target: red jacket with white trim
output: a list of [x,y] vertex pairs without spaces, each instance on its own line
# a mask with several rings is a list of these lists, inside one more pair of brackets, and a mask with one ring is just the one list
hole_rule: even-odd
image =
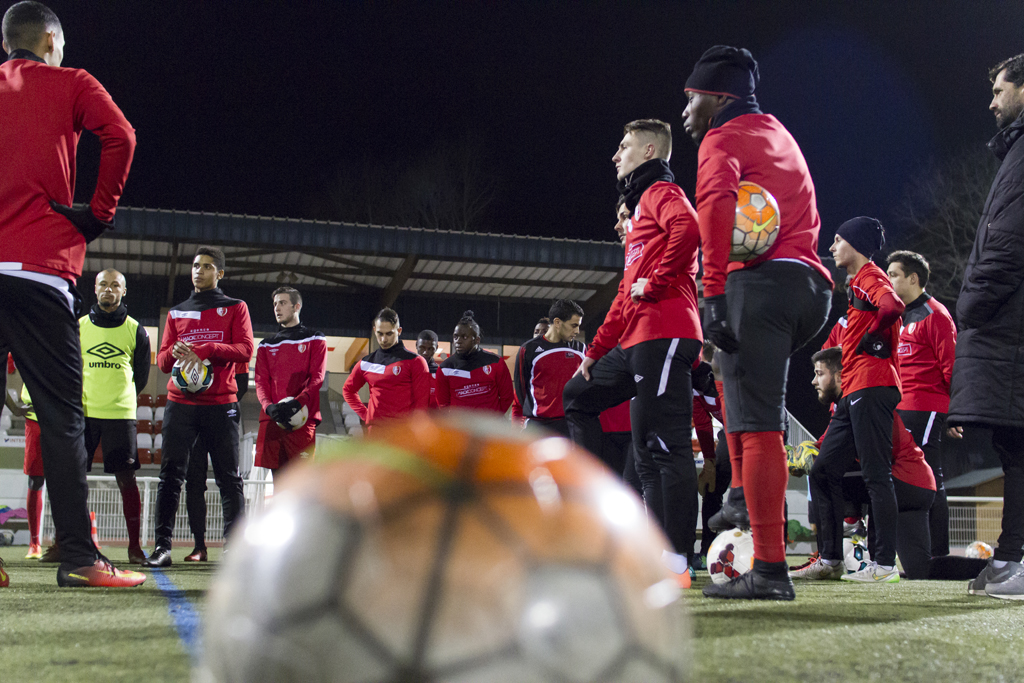
[[[736,270],[753,267],[770,260],[783,259],[799,261],[816,271],[831,285],[833,280],[817,254],[820,223],[813,183],[804,157],[794,138],[773,115],[754,113],[739,116],[707,132],[699,147],[696,198],[702,244],[704,297],[724,294],[727,274]],[[780,219],[779,232],[771,248],[758,258],[745,262],[730,262],[730,256],[739,181],[754,182],[768,190],[778,202]]]
[[512,408],[513,418],[551,420],[564,418],[562,395],[565,386],[583,360],[586,347],[582,342],[573,340],[568,342],[551,342],[540,335],[524,343],[517,352],[513,377],[514,397]]
[[948,413],[950,385],[954,361],[957,334],[955,325],[946,307],[927,293],[923,293],[919,298],[907,305],[899,335],[899,369],[902,386],[902,399],[897,409],[905,410]]
[[857,353],[857,348],[864,335],[872,329],[879,317],[878,307],[882,304],[883,297],[893,299],[901,305],[895,294],[887,274],[873,262],[868,262],[859,270],[850,283],[848,292],[851,300],[858,299],[876,310],[861,309],[852,303],[847,310],[847,325],[842,334],[842,374],[841,379],[843,395],[847,395],[864,388],[880,386],[893,386],[901,388],[897,351],[899,336],[899,320],[877,332],[888,344],[892,351],[890,357],[882,359],[862,352]]
[[436,395],[439,407],[455,407],[488,410],[503,414],[507,411],[512,403],[514,392],[511,377],[505,362],[500,356],[479,349],[464,355],[454,354],[440,364],[436,378]]
[[911,433],[905,426],[899,414],[895,412],[892,437],[893,445],[893,455],[892,476],[907,484],[931,490],[936,491],[936,482],[933,471],[925,459],[924,453],[914,441]]
[[0,66],[0,140],[4,168],[0,174],[0,262],[20,264],[21,269],[56,275],[72,282],[81,275],[86,247],[84,238],[69,220],[51,209],[50,200],[70,207],[74,196],[76,171],[76,148],[83,128],[98,135],[102,147],[97,183],[90,205],[95,216],[104,222],[112,222],[130,167],[136,142],[134,130],[101,84],[84,70],[48,66],[27,50],[15,50],[7,61]]
[[[368,426],[384,420],[400,417],[414,411],[428,408],[430,393],[430,375],[426,361],[421,356],[404,348],[400,342],[387,349],[378,349],[365,357],[354,366],[343,386],[342,393],[345,400]],[[370,401],[364,406],[357,393],[366,384],[370,385]]]
[[216,405],[237,402],[235,376],[238,363],[248,363],[253,354],[254,340],[247,306],[244,301],[226,297],[219,287],[201,292],[195,292],[185,301],[169,309],[156,363],[163,373],[170,373],[175,362],[171,350],[177,341],[189,343],[198,357],[208,363],[213,375],[212,385],[200,394],[183,393],[172,381],[168,381],[168,400],[189,405]]
[[263,409],[259,417],[260,423],[273,421],[265,412],[267,407],[289,397],[296,399],[308,409],[308,421],[318,425],[322,418],[320,410],[320,391],[324,381],[327,352],[327,344],[324,334],[300,324],[295,326],[282,328],[275,334],[262,340],[258,346],[254,372],[257,397]]
[[[590,358],[599,359],[617,345],[627,348],[645,341],[668,338],[703,339],[697,304],[696,275],[698,271],[697,256],[700,240],[696,213],[680,188],[673,183],[661,181],[652,184],[642,195],[631,218],[627,221],[624,274],[614,301],[604,321],[596,333],[586,354]],[[644,296],[635,303],[630,296],[631,286],[640,278],[649,278]]]

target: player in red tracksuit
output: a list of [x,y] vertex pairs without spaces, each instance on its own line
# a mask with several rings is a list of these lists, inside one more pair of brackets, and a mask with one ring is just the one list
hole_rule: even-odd
[[[327,351],[326,339],[322,333],[300,323],[302,296],[292,287],[280,287],[272,293],[275,317],[281,328],[277,333],[262,340],[257,348],[254,376],[257,397],[262,407],[256,446],[255,465],[270,469],[275,478],[279,470],[297,458],[314,458],[316,427],[321,423],[320,404],[320,389],[324,382]],[[309,411],[305,425],[293,429],[288,421],[304,407]]]
[[582,342],[575,341],[584,312],[576,302],[562,299],[554,302],[549,311],[550,326],[545,333],[523,344],[517,353],[513,375],[514,397],[512,408],[512,423],[524,426],[530,422],[554,431],[564,436],[569,436],[563,405],[563,389],[583,360],[586,347]]
[[[126,182],[136,143],[134,130],[102,85],[83,69],[61,68],[66,40],[59,18],[46,6],[32,1],[13,4],[3,16],[3,39],[8,58],[0,67],[0,280],[0,357],[11,352],[31,393],[39,420],[46,482],[61,559],[57,580],[60,586],[132,587],[146,580],[142,573],[117,570],[99,554],[91,540],[84,435],[85,419],[82,401],[82,365],[78,319],[82,302],[74,283],[81,274],[87,244],[113,227],[115,211]],[[70,208],[75,194],[77,144],[83,130],[95,132],[101,146],[95,190],[87,206]]]
[[614,159],[620,191],[627,211],[624,274],[612,306],[594,337],[578,373],[566,386],[563,399],[572,439],[592,452],[600,453],[602,435],[598,416],[603,411],[631,398],[631,424],[637,471],[649,514],[661,525],[673,547],[665,549],[663,560],[684,587],[690,586],[688,569],[694,550],[697,509],[697,484],[690,434],[692,403],[690,369],[702,346],[696,294],[697,255],[699,240],[696,215],[668,166],[671,150],[671,127],[658,120],[639,120],[627,124]]
[[[428,408],[430,394],[430,376],[427,364],[423,357],[404,348],[400,340],[401,330],[397,313],[388,307],[378,313],[374,321],[374,332],[380,348],[364,357],[353,368],[342,389],[344,399],[370,428],[386,420],[403,416],[413,411]],[[368,405],[363,405],[357,393],[366,384],[370,385],[370,399]]]
[[900,380],[896,352],[899,334],[899,319],[905,307],[896,295],[886,274],[869,259],[884,244],[884,231],[878,220],[859,216],[840,225],[831,249],[837,265],[849,273],[847,324],[842,336],[842,398],[838,401],[829,428],[810,473],[811,494],[818,511],[818,546],[822,562],[839,572],[842,562],[843,501],[842,482],[844,475],[856,459],[860,460],[864,481],[870,496],[876,550],[872,563],[860,571],[840,576],[845,580],[869,583],[897,582],[900,576],[895,568],[898,506],[892,480],[892,434],[893,416],[900,399]]
[[[706,597],[791,600],[795,596],[785,560],[785,492],[788,476],[783,438],[785,426],[785,388],[790,356],[822,329],[831,304],[832,279],[817,254],[820,224],[813,182],[801,151],[791,134],[775,117],[761,112],[754,93],[759,77],[757,63],[747,50],[718,45],[704,52],[685,84],[688,105],[683,113],[686,129],[699,147],[696,196],[703,253],[704,333],[720,350],[725,392],[728,446],[732,469],[732,487],[723,509],[712,521],[712,529],[749,525],[753,531],[755,569],[725,584],[704,587]],[[740,181],[754,182],[769,191],[778,201],[780,222],[776,240],[764,253],[749,261],[731,261],[731,243]]]
[[847,318],[844,314],[837,321],[830,331],[826,341],[821,348],[824,349],[841,346],[842,338],[848,323]]
[[[927,579],[930,572],[931,548],[928,513],[936,492],[937,482],[924,454],[896,412],[894,416],[891,435],[892,443],[892,479],[898,507],[897,528],[897,548],[900,560],[909,579]],[[835,407],[842,397],[842,353],[838,348],[830,347],[817,352],[812,358],[815,369],[813,384],[823,405]],[[857,476],[858,465],[854,462],[844,474],[841,485],[844,499],[859,508],[871,501],[862,476]],[[828,566],[816,559],[790,573],[793,578],[814,579],[836,579],[846,574],[843,564]],[[871,538],[869,545],[873,556],[877,551],[877,521],[873,517],[869,530]],[[828,434],[827,429],[819,443],[820,448]],[[818,500],[812,497],[812,505]]]
[[473,311],[466,311],[456,326],[453,335],[453,354],[440,364],[436,380],[436,395],[440,408],[452,407],[487,410],[504,415],[512,404],[514,392],[511,377],[505,362],[501,357],[480,348],[481,336],[480,329],[473,316]]
[[197,439],[202,439],[209,452],[222,500],[225,538],[244,513],[245,504],[239,466],[239,415],[235,376],[237,365],[252,359],[254,340],[246,302],[227,297],[217,285],[224,275],[224,253],[215,247],[198,247],[192,266],[192,280],[195,290],[187,300],[171,308],[168,313],[156,363],[162,372],[170,373],[177,361],[186,367],[200,363],[207,364],[212,374],[212,384],[202,393],[183,393],[172,379],[168,383],[168,399],[163,422],[163,454],[157,496],[155,549],[144,565],[152,567],[170,567],[172,540],[181,487],[186,475],[190,450]]
[[438,365],[434,360],[438,350],[438,338],[436,333],[431,330],[422,330],[417,338],[416,353],[425,359],[430,376],[430,395],[428,404],[428,408],[435,409],[439,407],[437,402],[436,393],[436,374],[438,369]]
[[949,555],[949,511],[943,484],[942,443],[948,409],[957,335],[956,327],[947,309],[925,291],[930,273],[928,262],[918,253],[907,251],[895,251],[889,255],[887,272],[896,294],[906,306],[903,316],[898,351],[902,398],[897,410],[933,470],[937,485],[935,500],[929,514],[932,557]]

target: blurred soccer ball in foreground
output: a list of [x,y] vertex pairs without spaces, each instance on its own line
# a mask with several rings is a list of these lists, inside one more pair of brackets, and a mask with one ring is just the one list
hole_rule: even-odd
[[982,541],[975,541],[968,546],[965,553],[966,557],[974,559],[991,559],[993,556],[993,550],[992,546]]
[[374,429],[371,438],[340,443],[335,453],[320,449],[317,464],[299,466],[283,477],[268,511],[251,519],[231,541],[230,552],[210,591],[200,680],[254,683],[277,681],[382,683],[671,682],[686,680],[689,631],[676,584],[659,561],[667,540],[647,524],[641,502],[598,462],[563,439],[511,433],[506,423],[479,416],[454,413],[439,418],[424,414]]
[[712,581],[716,584],[723,584],[751,570],[753,566],[754,550],[751,532],[738,529],[732,529],[719,534],[713,541],[709,549],[707,557],[708,568]]

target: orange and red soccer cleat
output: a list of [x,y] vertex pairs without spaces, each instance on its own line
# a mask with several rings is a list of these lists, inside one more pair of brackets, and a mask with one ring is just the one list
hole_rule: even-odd
[[26,559],[40,559],[43,555],[40,544],[34,544],[30,543],[29,547],[29,551],[25,558]]
[[59,586],[64,587],[132,587],[140,585],[146,581],[146,575],[142,573],[128,570],[119,570],[102,557],[92,565],[72,568],[62,565],[58,571],[57,580]]
[[9,586],[9,576],[3,568],[4,563],[1,557],[0,559],[0,588],[4,588]]

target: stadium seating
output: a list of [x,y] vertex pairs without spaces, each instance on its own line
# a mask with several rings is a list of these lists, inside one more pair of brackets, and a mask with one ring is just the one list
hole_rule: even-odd
[[153,440],[153,448],[158,451],[162,451],[162,442],[163,438],[161,434],[156,434]]
[[140,449],[144,449],[151,450],[153,447],[153,436],[148,433],[143,433],[141,432],[137,434],[137,447]]
[[155,398],[150,394],[139,394],[137,401],[138,406],[144,406],[152,408],[155,403]]
[[154,407],[159,408],[166,406],[167,400],[167,394],[161,394],[156,397]]
[[155,422],[163,422],[165,410],[165,406],[158,406],[155,411],[154,418]]
[[141,464],[150,464],[152,460],[151,450],[146,448],[137,448],[137,455],[138,459]]
[[139,419],[136,426],[137,428],[137,433],[152,433],[154,428],[153,424],[150,420],[146,419]]
[[156,450],[152,451],[151,455],[152,459],[152,463],[157,465],[161,464],[162,460],[162,452],[161,448]]
[[142,420],[152,421],[154,418],[154,411],[151,406],[145,405],[140,404],[137,408],[136,415],[136,419],[141,421]]

